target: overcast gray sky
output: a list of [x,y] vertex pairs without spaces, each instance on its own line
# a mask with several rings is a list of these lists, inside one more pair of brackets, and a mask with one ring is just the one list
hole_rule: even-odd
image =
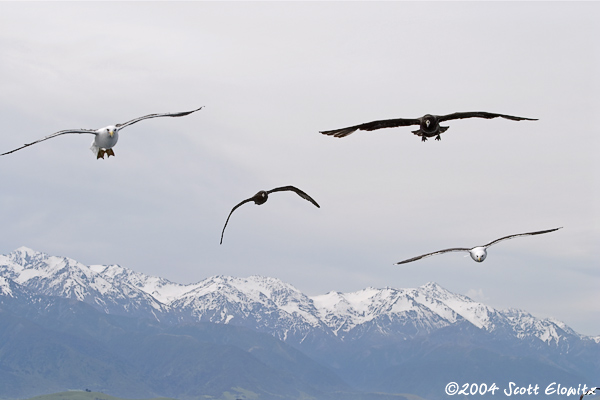
[[[6,254],[22,245],[53,255],[68,256],[86,264],[117,264],[184,284],[220,274],[244,277],[256,274],[280,278],[310,295],[375,287],[415,287],[431,281],[497,308],[523,308],[538,317],[556,317],[583,334],[600,335],[600,277],[598,251],[600,240],[599,131],[600,3],[474,3],[342,2],[278,3],[1,3],[0,8],[0,153],[67,128],[98,128],[148,114],[206,108],[187,117],[145,120],[122,131],[113,158],[97,161],[89,149],[91,135],[66,135],[0,158],[0,253]],[[473,119],[450,121],[441,141],[421,142],[408,127],[356,133],[340,140],[318,132],[376,120],[460,111],[485,111],[537,118],[539,122]],[[556,233],[507,241],[489,249],[488,259],[480,265],[456,252],[397,267],[394,262],[447,247],[472,247],[509,234],[563,227]],[[293,184],[307,192],[321,205],[320,210],[291,193],[275,193],[264,206],[244,205],[232,215],[221,247],[218,238],[231,207],[260,190]]]

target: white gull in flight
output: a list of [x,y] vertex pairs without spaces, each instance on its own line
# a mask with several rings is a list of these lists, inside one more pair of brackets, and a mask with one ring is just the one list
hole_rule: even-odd
[[420,259],[432,256],[449,252],[455,252],[464,251],[468,252],[473,260],[477,262],[483,262],[487,256],[487,248],[499,242],[517,237],[543,234],[555,231],[563,227],[546,230],[533,232],[509,235],[495,240],[485,245],[471,248],[451,248],[425,254],[395,263],[396,265],[403,264],[419,260]]
[[96,130],[92,129],[73,129],[58,131],[39,140],[29,143],[10,151],[0,154],[2,156],[12,153],[32,145],[52,138],[66,134],[93,134],[95,137],[90,148],[98,159],[103,158],[105,154],[109,157],[114,156],[114,152],[112,148],[116,145],[119,137],[119,131],[122,129],[145,119],[161,117],[178,117],[185,116],[202,109],[203,107],[190,111],[171,113],[167,113],[151,114],[133,119],[127,122],[119,124],[107,126]]

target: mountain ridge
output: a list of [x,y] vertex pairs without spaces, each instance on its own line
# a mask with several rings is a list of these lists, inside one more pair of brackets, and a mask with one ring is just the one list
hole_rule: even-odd
[[[348,293],[335,292],[314,296],[307,296],[291,285],[278,279],[254,275],[244,278],[216,275],[192,284],[179,284],[160,277],[145,275],[118,265],[85,265],[67,257],[51,256],[23,246],[6,255],[0,255],[0,278],[8,279],[40,294],[76,299],[87,303],[106,313],[151,317],[161,320],[184,322],[204,321],[213,323],[236,324],[267,332],[284,341],[293,337],[300,342],[310,335],[314,335],[342,340],[354,340],[368,324],[370,331],[377,330],[382,334],[398,334],[398,330],[391,329],[392,322],[406,326],[411,325],[414,332],[430,332],[464,321],[489,332],[506,327],[516,338],[535,338],[549,345],[559,346],[567,336],[600,342],[600,337],[580,335],[563,323],[553,318],[539,319],[523,310],[513,309],[498,310],[463,295],[452,293],[433,281],[416,288],[368,288]],[[6,283],[0,282],[0,290],[9,290]]]

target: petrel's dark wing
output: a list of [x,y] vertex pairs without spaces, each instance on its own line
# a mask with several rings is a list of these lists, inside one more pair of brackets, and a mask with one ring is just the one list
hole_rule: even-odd
[[473,112],[458,112],[442,116],[437,116],[439,122],[444,121],[457,119],[474,118],[480,118],[491,119],[495,118],[500,117],[507,119],[518,121],[523,120],[531,120],[535,121],[536,119],[514,116],[487,112],[479,111]]
[[267,191],[268,194],[275,192],[284,191],[292,191],[296,193],[301,197],[315,205],[316,207],[320,208],[320,207],[317,202],[313,199],[306,193],[299,189],[293,186],[284,186]]
[[580,396],[580,400],[582,400],[585,395],[594,395],[596,390],[600,390],[600,388],[596,387],[597,388],[591,388],[587,391],[582,393]]
[[355,131],[360,130],[371,131],[384,128],[390,128],[395,127],[416,125],[420,125],[420,119],[391,119],[387,120],[383,120],[375,121],[354,126],[335,130],[325,131],[321,131],[320,133],[336,137],[344,137],[349,135]]
[[396,265],[401,264],[403,264],[419,260],[420,259],[440,254],[449,252],[468,251],[472,250],[468,248],[448,248],[450,249],[446,249],[430,253],[429,253],[415,257],[402,261],[395,263]]
[[146,119],[161,117],[180,117],[188,115],[200,110],[204,107],[200,107],[200,108],[190,111],[171,113],[165,113],[151,114],[133,119],[127,122],[115,125],[117,128],[121,129],[143,120]]
[[98,133],[94,130],[88,129],[74,129],[72,130],[65,130],[56,132],[41,139],[24,145],[20,147],[10,151],[0,154],[2,156],[15,152],[24,148],[43,141],[62,135],[67,134],[81,134],[85,133],[90,134],[94,134]]
[[235,210],[242,205],[246,203],[254,200],[254,197],[252,197],[245,200],[244,200],[235,206],[233,208],[229,214],[225,223],[224,228],[223,227],[220,243],[221,245],[222,243],[224,232],[230,217]]
[[503,237],[495,240],[483,246],[487,248],[488,247],[497,243],[502,242],[500,241],[511,239],[516,237],[534,235],[543,234],[555,231],[562,228],[563,227],[558,227],[560,228],[556,228],[542,231],[531,232],[527,233],[515,234]]

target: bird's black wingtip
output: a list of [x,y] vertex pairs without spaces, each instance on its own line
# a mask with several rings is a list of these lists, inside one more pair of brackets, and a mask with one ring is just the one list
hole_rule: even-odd
[[507,118],[509,119],[513,119],[518,121],[522,120],[537,121],[540,119],[536,118],[520,117],[514,117],[510,116],[513,118]]
[[324,131],[319,131],[320,134],[331,136],[338,138],[342,138],[347,136],[354,132],[356,129],[349,130],[347,129],[338,129],[340,130]]

